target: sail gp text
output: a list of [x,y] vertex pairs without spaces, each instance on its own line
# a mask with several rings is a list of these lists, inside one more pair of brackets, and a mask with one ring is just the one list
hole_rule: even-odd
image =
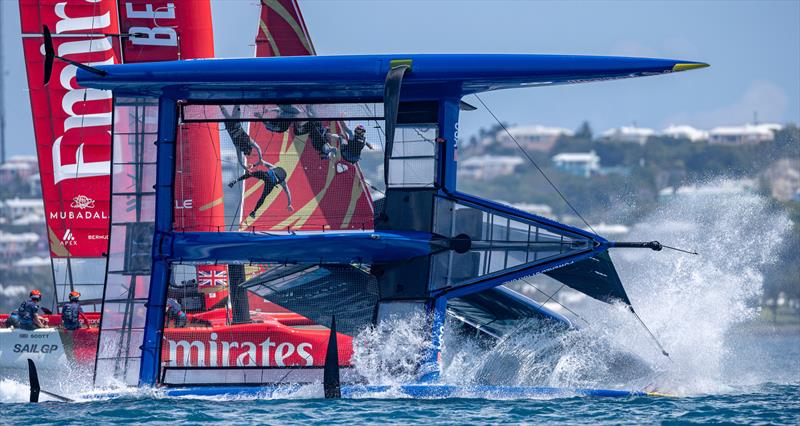
[[259,344],[247,341],[233,341],[217,340],[217,333],[211,333],[207,341],[195,340],[191,341],[183,340],[169,340],[165,348],[164,359],[169,366],[192,366],[196,367],[211,366],[227,367],[232,366],[276,366],[280,367],[298,365],[311,366],[315,363],[311,352],[313,348],[311,343],[304,342],[296,345],[289,342],[278,343],[267,338]]
[[40,353],[44,354],[57,352],[60,346],[53,344],[15,344],[13,348],[13,353],[29,353],[36,354]]

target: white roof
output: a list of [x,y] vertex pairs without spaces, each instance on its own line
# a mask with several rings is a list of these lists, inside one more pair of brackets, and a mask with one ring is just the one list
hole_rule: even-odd
[[670,187],[666,187],[659,191],[659,195],[663,196],[678,195],[713,195],[736,194],[744,193],[755,189],[757,185],[755,180],[744,178],[745,179],[731,180],[727,179],[715,182],[711,184],[699,185],[687,185],[676,188]]
[[26,163],[21,163],[13,162],[15,163],[8,162],[1,165],[0,166],[0,170],[29,170],[33,167],[30,164]]
[[573,136],[574,132],[569,129],[557,127],[549,127],[538,125],[531,126],[519,126],[508,129],[509,133],[515,137],[530,136],[557,136],[562,135]]
[[29,232],[16,234],[6,233],[0,231],[0,242],[13,243],[15,242],[20,243],[35,243],[39,241],[40,237],[35,233]]
[[717,127],[710,130],[710,134],[715,135],[750,135],[765,136],[769,137],[772,136],[773,132],[782,129],[781,124],[768,123],[755,125],[747,124],[743,126],[737,126]]
[[512,204],[508,204],[512,207],[522,211],[535,214],[546,215],[552,214],[552,208],[548,205],[544,204],[526,203],[514,203]]
[[553,162],[591,162],[600,160],[595,152],[593,151],[586,153],[561,153],[552,157]]
[[664,129],[663,129],[661,133],[666,136],[675,137],[684,137],[690,139],[691,141],[695,141],[707,139],[709,135],[709,132],[694,128],[694,127],[686,125],[671,125]]
[[602,136],[607,137],[615,136],[619,135],[642,136],[650,136],[655,135],[655,131],[653,129],[630,126],[621,126],[623,127],[609,129],[602,133]]
[[[597,234],[604,235],[616,234],[617,235],[622,234],[626,234],[631,230],[628,226],[621,224],[608,224],[604,223],[597,224],[593,226],[594,230]],[[584,228],[586,230],[590,230],[592,229]]]
[[5,205],[11,208],[35,207],[39,207],[44,208],[44,204],[43,199],[36,198],[34,199],[25,199],[15,198],[13,199],[9,199],[2,201]]
[[31,214],[24,215],[14,220],[13,221],[13,225],[21,226],[33,224],[38,224],[46,222],[45,215],[33,213],[29,213]]
[[37,157],[33,155],[13,155],[15,156],[11,156],[5,161],[8,163],[20,163],[18,162],[27,163],[37,163]]
[[505,156],[483,155],[481,156],[472,157],[465,159],[467,160],[460,161],[460,165],[465,166],[481,166],[486,164],[505,165],[515,166],[524,163],[524,159],[517,156]]
[[44,258],[36,256],[32,256],[34,257],[24,258],[19,260],[14,263],[14,266],[21,267],[50,266],[51,261],[47,258]]

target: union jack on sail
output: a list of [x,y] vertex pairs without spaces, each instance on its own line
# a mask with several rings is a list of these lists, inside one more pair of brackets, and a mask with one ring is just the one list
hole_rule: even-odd
[[205,293],[216,292],[228,287],[228,273],[226,265],[201,265],[197,267],[197,273],[198,291]]

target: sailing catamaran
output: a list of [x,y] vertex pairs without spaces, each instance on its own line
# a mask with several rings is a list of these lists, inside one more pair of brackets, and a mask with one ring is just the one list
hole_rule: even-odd
[[[415,368],[416,379],[398,389],[412,396],[448,396],[466,390],[439,382],[443,327],[447,317],[490,338],[502,338],[530,318],[570,325],[567,319],[504,286],[517,278],[543,273],[598,300],[631,304],[607,251],[615,247],[661,248],[659,244],[610,242],[599,235],[458,191],[456,170],[458,120],[464,96],[493,90],[589,82],[665,74],[708,66],[697,62],[657,59],[544,55],[407,55],[403,54],[175,61],[116,65],[85,65],[59,57],[76,68],[77,85],[106,93],[113,99],[113,133],[122,136],[112,143],[108,258],[96,355],[92,361],[95,385],[160,386],[169,394],[269,393],[282,386],[323,382],[328,396],[364,394],[387,388],[381,384],[366,384],[352,368],[353,337],[371,325],[400,318],[423,318],[428,345]],[[382,148],[385,197],[373,201],[358,162],[340,155],[356,127],[364,126],[367,140]],[[239,127],[262,151],[246,153],[247,170],[237,170],[241,147],[218,130]],[[555,389],[477,386],[467,390],[479,394],[522,396],[559,391]],[[212,194],[202,220],[187,215],[185,191]],[[168,299],[179,300],[187,312],[185,327],[166,314]],[[45,29],[45,77],[59,55]],[[590,395],[632,395],[635,391],[575,390]],[[46,354],[15,358],[20,363]]]

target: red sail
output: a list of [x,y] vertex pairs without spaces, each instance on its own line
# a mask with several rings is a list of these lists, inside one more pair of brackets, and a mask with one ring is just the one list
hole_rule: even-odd
[[[137,35],[125,39],[123,46],[123,55],[125,63],[166,61],[171,60],[209,58],[214,57],[213,33],[210,0],[196,0],[189,2],[177,2],[170,0],[122,0],[119,5],[120,25],[123,32]],[[219,129],[217,123],[199,123],[191,126],[181,127],[175,161],[181,165],[182,173],[176,176],[175,187],[175,229],[189,231],[210,231],[222,229],[224,220],[219,141]],[[117,122],[118,129],[123,125]]]
[[23,44],[33,116],[36,142],[52,257],[100,257],[107,250],[109,222],[109,200],[112,110],[111,92],[78,88],[75,82],[75,67],[56,60],[52,76],[49,86],[43,86],[43,50],[42,25],[47,25],[53,33],[56,54],[82,63],[99,64],[119,63],[120,51],[117,38],[104,35],[119,33],[115,0],[88,1],[70,0],[20,0],[20,9]]
[[[242,212],[243,219],[240,229],[274,230],[369,229],[373,228],[373,211],[371,198],[359,166],[349,167],[346,171],[337,173],[334,161],[322,160],[306,136],[295,136],[291,129],[284,133],[272,133],[262,123],[254,122],[250,125],[250,137],[260,145],[265,160],[286,170],[288,185],[291,191],[294,210],[290,213],[287,209],[286,197],[277,190],[268,196],[263,206],[255,212],[255,219],[246,215],[255,208],[260,195],[262,183],[246,182]],[[260,57],[314,55],[315,51],[296,0],[262,0],[261,13],[256,41],[256,55]],[[325,122],[331,131],[341,133],[341,124],[333,122]]]

